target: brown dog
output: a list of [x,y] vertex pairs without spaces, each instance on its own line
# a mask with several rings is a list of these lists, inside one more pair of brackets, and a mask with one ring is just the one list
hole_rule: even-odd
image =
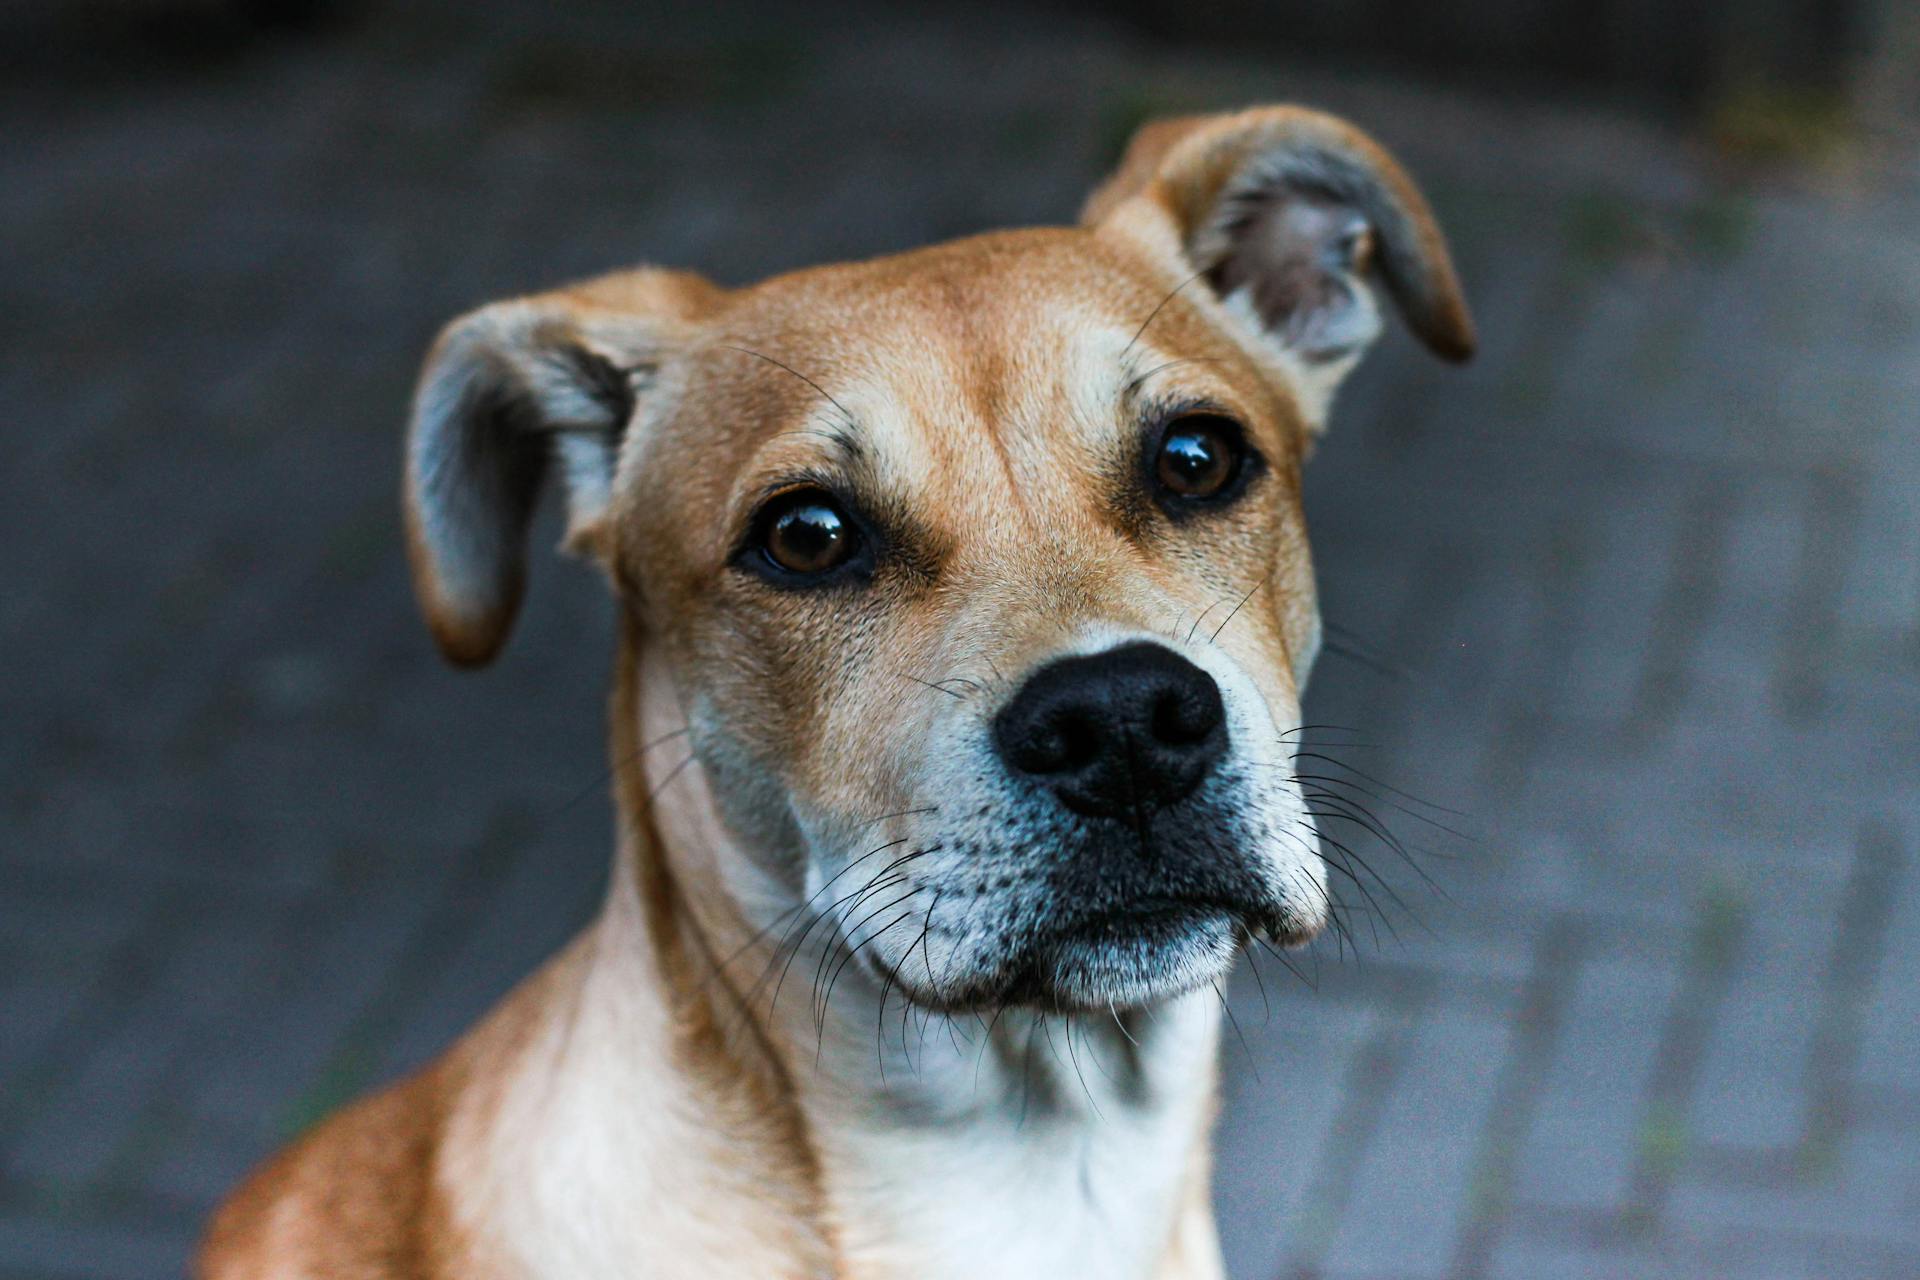
[[416,584],[434,634],[454,662],[485,663],[504,642],[522,590],[524,535],[545,475],[561,473],[572,547],[603,566],[623,608],[610,731],[621,839],[605,911],[583,935],[433,1066],[330,1120],[256,1174],[216,1218],[202,1261],[206,1278],[1213,1277],[1221,1269],[1206,1188],[1220,980],[1250,937],[1297,944],[1325,922],[1329,891],[1287,746],[1320,633],[1299,482],[1336,385],[1377,334],[1376,278],[1427,346],[1454,360],[1472,351],[1472,328],[1441,236],[1414,185],[1378,146],[1334,118],[1281,107],[1148,126],[1074,227],[997,233],[869,262],[807,270],[732,292],[685,274],[643,269],[483,309],[452,324],[429,356],[409,431],[406,503]]

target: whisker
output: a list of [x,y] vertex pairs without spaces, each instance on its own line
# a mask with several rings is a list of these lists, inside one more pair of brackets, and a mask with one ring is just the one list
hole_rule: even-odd
[[1235,1016],[1217,981],[1210,978],[1209,982],[1234,1033],[1240,1044],[1256,1083],[1260,1083],[1260,1078],[1257,1061],[1250,1048]]
[[[828,879],[803,901],[781,912],[765,927],[757,932],[744,944],[714,968],[714,977],[718,976],[737,959],[761,940],[784,920],[798,912],[804,911],[843,876],[873,856],[906,842],[906,838],[902,837],[879,846],[854,859]],[[769,976],[788,940],[788,936],[783,936],[761,976],[744,996],[742,1003],[748,1005]],[[808,931],[822,917],[815,915],[808,925]],[[778,1004],[776,991],[774,1003]]]
[[[768,1006],[769,1017],[777,1006],[777,1002],[788,973],[798,956],[813,928],[844,904],[873,889],[875,881],[888,875],[898,867],[918,856],[918,851],[914,851],[880,869],[861,889],[844,896],[813,916],[791,947]],[[907,843],[904,837],[883,845],[851,863],[824,884],[808,900],[809,904],[848,871],[861,862],[887,849]],[[780,948],[776,948],[773,959],[767,971],[778,961]],[[755,985],[754,992],[764,982],[767,975],[763,973],[762,978]]]
[[[827,1006],[834,986],[845,969],[861,949],[894,926],[889,925],[863,939],[855,940],[859,930],[880,914],[909,899],[923,890],[927,886],[917,884],[908,893],[873,911],[845,930],[835,942],[829,945],[815,974],[814,984],[816,993],[820,993],[820,979],[836,952],[844,950],[844,957],[833,971],[815,1008],[816,1024],[823,1045]],[[877,886],[872,880],[860,893],[849,896],[855,905],[847,909],[849,914],[860,909],[869,895],[876,896],[906,881],[908,877],[902,873]],[[886,876],[892,868],[938,850],[939,845],[917,850],[884,869],[875,877]]]
[[1347,877],[1354,885],[1368,905],[1365,917],[1372,945],[1376,951],[1381,949],[1379,926],[1385,925],[1390,936],[1397,942],[1397,933],[1365,884],[1352,869],[1340,861],[1328,858],[1328,865]]
[[1331,655],[1344,658],[1377,674],[1404,682],[1412,680],[1412,672],[1407,668],[1378,657],[1331,636],[1325,636],[1323,640],[1323,649]]
[[1108,999],[1110,1013],[1116,1025],[1127,1040],[1131,1044],[1138,1050],[1139,1046],[1138,1042],[1127,1028],[1112,1000]]
[[1120,359],[1124,360],[1125,356],[1139,340],[1146,330],[1161,311],[1175,296],[1207,272],[1205,267],[1184,279],[1157,304],[1141,324],[1120,355]]
[[1205,617],[1221,604],[1225,603],[1229,597],[1222,597],[1207,606],[1194,620],[1184,641],[1190,643],[1197,632],[1198,627]]
[[964,695],[941,685],[904,672],[895,673],[903,678],[923,686],[943,693],[958,700],[964,700]]
[[[933,899],[928,908],[925,919],[925,923],[919,943],[921,950],[930,988],[938,999],[944,999],[940,986],[932,970],[930,954],[930,935],[933,929],[933,915],[939,904],[943,890],[936,888]],[[907,954],[910,958],[912,952],[911,947]]]
[[[877,915],[877,910],[836,934],[829,943],[816,966],[813,982],[815,1020],[824,1027],[824,1004],[820,1000],[822,979],[844,949],[849,959],[857,947],[856,934]],[[891,873],[884,868],[860,890],[841,899],[825,914],[832,915],[844,904],[850,903],[845,912],[849,915],[862,909],[868,900],[898,887],[909,879],[905,873]],[[837,977],[839,968],[832,970]]]
[[1311,990],[1318,992],[1318,977],[1309,978],[1299,970],[1283,952],[1263,940],[1260,945],[1296,978]]
[[[821,1039],[816,1051],[816,1064],[823,1045],[827,1011],[833,990],[846,968],[857,956],[860,951],[913,914],[909,910],[846,949],[844,956],[830,978],[819,1005],[818,1024]],[[893,907],[908,900],[923,890],[923,886],[917,886],[908,892],[870,913],[856,929]]]
[[[1093,1096],[1079,1065],[1073,1043],[1071,1013],[1064,1015],[1064,1031],[1067,1042],[1069,1060],[1091,1108],[1097,1118],[1105,1120]],[[1059,1057],[1057,1048],[1053,1043],[1049,1030],[1047,1036],[1049,1050],[1057,1063]]]
[[[1391,923],[1368,887],[1349,863],[1354,856],[1343,843],[1325,833],[1316,831],[1302,820],[1296,827],[1307,830],[1318,842],[1320,856],[1327,867],[1346,877],[1360,893],[1368,908],[1365,917],[1374,948],[1379,949],[1379,924],[1386,924],[1390,935],[1398,939]],[[1304,848],[1312,849],[1304,838],[1294,835]],[[1391,893],[1390,887],[1383,884],[1382,888]],[[1333,890],[1329,885],[1329,896],[1333,897]],[[1328,853],[1330,847],[1338,856]]]
[[622,768],[640,759],[660,745],[691,732],[691,726],[687,725],[663,734],[637,747],[625,757],[612,763],[596,777],[555,810],[548,818],[549,823],[560,817],[593,792],[602,787]]
[[[1327,775],[1295,772],[1292,776],[1296,782],[1316,782],[1325,787],[1349,788],[1439,831],[1472,844],[1480,843],[1476,837],[1451,827],[1394,800],[1348,779]],[[1443,856],[1436,852],[1431,856]]]
[[[1427,926],[1394,887],[1369,864],[1348,846],[1323,831],[1318,834],[1323,845],[1330,845],[1346,860],[1328,859],[1328,864],[1348,877],[1366,900],[1370,909],[1370,920],[1377,919],[1398,944],[1400,938],[1390,916],[1382,909],[1365,882],[1348,864],[1357,864],[1388,898],[1408,919],[1426,930]],[[1377,934],[1374,942],[1378,947]]]
[[1331,817],[1342,818],[1368,831],[1399,856],[1433,891],[1444,899],[1451,900],[1443,888],[1421,867],[1402,841],[1386,830],[1370,812],[1357,806],[1351,801],[1332,796],[1328,793],[1316,791],[1309,797],[1311,803],[1336,806],[1336,811]]
[[981,1050],[977,1057],[973,1081],[973,1091],[977,1097],[980,1071],[986,1054],[992,1047],[993,1032],[1003,1014],[1005,1013],[1007,1006],[1003,1004],[996,1007],[992,1018],[987,1022],[983,1032]]
[[1442,813],[1464,818],[1473,816],[1465,812],[1430,801],[1387,783],[1375,776],[1333,757],[1321,753],[1302,750],[1294,755],[1295,759],[1316,759],[1353,774],[1369,783],[1404,799]]
[[1282,732],[1278,736],[1284,739],[1295,733],[1310,732],[1324,730],[1353,733],[1362,731],[1350,726],[1338,725],[1326,723],[1303,723]]
[[1123,395],[1130,396],[1149,378],[1168,369],[1182,365],[1198,363],[1226,363],[1225,359],[1214,357],[1187,357],[1168,361],[1156,366],[1129,382],[1124,389]]
[[781,361],[757,351],[731,344],[721,343],[717,346],[752,356],[787,372],[807,385],[829,402],[845,416],[850,425],[857,421],[852,413],[840,402],[812,379]]
[[[884,1048],[884,1025],[887,999],[893,985],[894,977],[891,967],[882,964],[883,981],[876,1014],[875,1029],[875,1057],[882,1089],[886,1089],[887,1081]],[[905,1049],[905,1033],[903,1020],[902,1041],[903,1053]],[[906,1003],[903,997],[903,1008]]]
[[[1263,1027],[1271,1023],[1271,1009],[1263,977],[1260,972],[1256,956],[1250,950],[1247,954],[1249,965],[1249,969],[1254,976],[1263,1006]],[[1263,942],[1257,935],[1251,934],[1247,935],[1257,942]]]
[[1238,602],[1223,621],[1210,635],[1210,642],[1217,642],[1219,635],[1238,613],[1259,590],[1270,582],[1276,570],[1270,570],[1268,574],[1253,586]]

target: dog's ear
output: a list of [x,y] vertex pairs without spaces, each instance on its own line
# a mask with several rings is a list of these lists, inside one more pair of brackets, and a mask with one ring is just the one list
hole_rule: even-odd
[[621,442],[643,407],[661,360],[686,344],[693,316],[717,290],[696,276],[635,270],[555,292],[495,303],[458,318],[444,329],[430,351],[415,395],[406,446],[404,507],[415,590],[428,623],[446,658],[460,665],[482,665],[498,652],[510,629],[524,589],[526,538],[544,480],[556,464],[564,479],[569,550],[599,550]]
[[1476,345],[1473,327],[1444,239],[1423,196],[1401,167],[1373,140],[1335,117],[1296,107],[1276,106],[1223,115],[1181,118],[1149,123],[1134,136],[1116,172],[1091,195],[1082,214],[1083,225],[1124,224],[1159,240],[1170,230],[1184,265],[1211,288],[1232,316],[1268,348],[1281,352],[1304,379],[1330,389],[1379,333],[1379,318],[1368,280],[1377,274],[1415,334],[1438,355],[1457,362],[1468,358]]

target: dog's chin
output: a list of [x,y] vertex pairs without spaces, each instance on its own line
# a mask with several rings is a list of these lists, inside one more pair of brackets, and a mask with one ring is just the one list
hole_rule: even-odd
[[1168,1000],[1225,979],[1250,934],[1241,912],[1223,904],[1148,900],[1117,910],[1058,921],[1030,940],[992,972],[934,995],[901,981],[911,1000],[951,1012],[977,1012],[989,1008],[1026,1007],[1065,1012],[1107,1012],[1143,1007]]
[[1010,1002],[1073,1010],[1104,1010],[1136,1007],[1171,999],[1224,977],[1231,969],[1247,934],[1236,913],[1222,906],[1176,902],[1146,902],[1065,925],[1039,942],[1006,991]]

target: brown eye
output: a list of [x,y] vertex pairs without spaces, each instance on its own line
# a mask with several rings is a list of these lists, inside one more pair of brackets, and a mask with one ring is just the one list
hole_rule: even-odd
[[1155,479],[1163,494],[1179,500],[1202,501],[1219,497],[1240,477],[1246,452],[1239,429],[1229,418],[1199,413],[1174,420],[1165,430],[1155,464]]
[[819,575],[845,564],[859,547],[859,536],[854,525],[834,499],[824,491],[809,489],[778,497],[763,519],[762,550],[767,560],[778,570],[797,575]]

